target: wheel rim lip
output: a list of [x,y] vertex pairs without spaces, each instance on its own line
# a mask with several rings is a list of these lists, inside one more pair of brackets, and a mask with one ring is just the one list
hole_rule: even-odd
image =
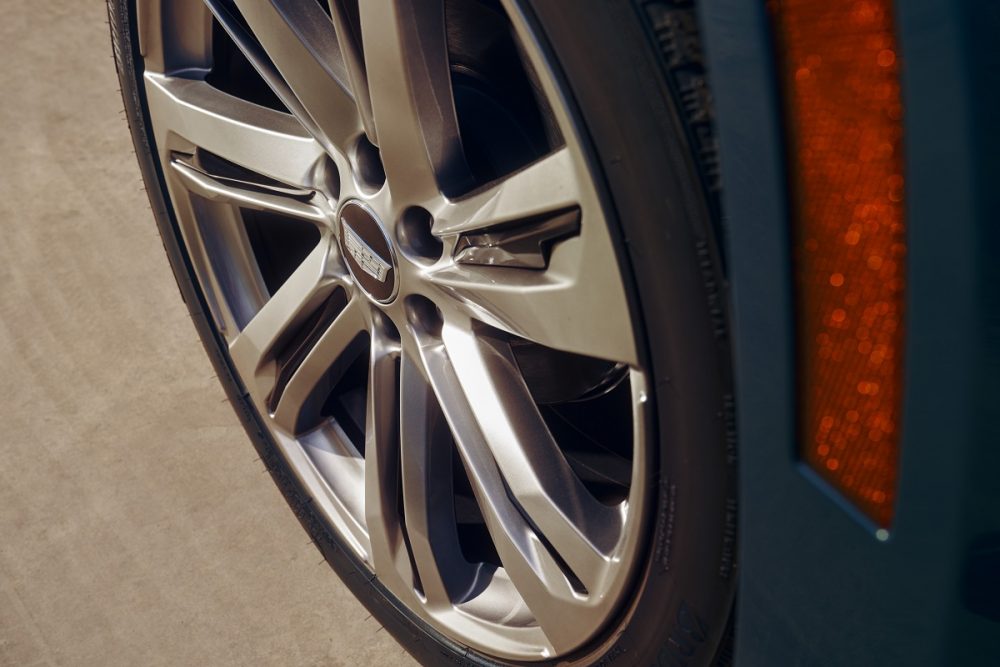
[[[261,421],[268,426],[268,433],[275,439],[295,473],[315,497],[327,495],[329,502],[321,503],[324,512],[331,521],[337,534],[348,543],[362,560],[370,563],[370,550],[365,548],[364,539],[358,537],[356,527],[349,526],[350,517],[346,517],[342,501],[305,450],[301,441],[273,429],[267,418],[267,409],[261,409],[259,397],[254,395]],[[529,651],[518,645],[507,650],[498,650],[495,646],[474,637],[475,632],[467,633],[458,630],[460,637],[475,647],[490,654],[525,659],[552,657],[533,646]],[[645,446],[648,440],[644,424],[650,417],[644,409],[637,409],[633,422],[636,430],[636,461],[649,455]],[[644,465],[635,465],[633,469],[633,483],[639,512],[632,518],[639,523],[644,523],[644,500],[646,493],[643,477],[640,473]],[[452,627],[445,621],[444,626],[453,630],[469,620],[467,614],[456,606],[451,609],[439,611],[431,615],[430,620],[436,625],[446,619],[454,617]],[[354,202],[371,210],[364,199],[371,200],[375,195],[367,196],[360,191],[347,195],[338,208],[335,227],[339,229],[339,210],[349,203]],[[398,258],[391,238],[383,226],[379,226],[393,254],[393,265],[396,270],[392,300],[398,296],[400,279]],[[640,371],[633,369],[633,390],[643,398],[636,403],[645,403],[646,390],[644,374]],[[642,540],[631,535],[632,547],[636,547]],[[341,234],[337,234],[336,246],[340,247]],[[473,632],[481,626],[472,625]],[[427,611],[421,607],[416,611]],[[426,618],[424,614],[417,615]]]

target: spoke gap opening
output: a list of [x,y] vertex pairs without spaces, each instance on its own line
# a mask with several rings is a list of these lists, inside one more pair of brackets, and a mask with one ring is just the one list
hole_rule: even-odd
[[538,406],[548,427],[574,472],[589,492],[601,503],[610,506],[617,506],[627,499],[631,486],[633,462],[633,432],[630,384],[624,381],[608,393],[590,400]]
[[[356,345],[342,356],[341,365],[343,369],[339,373],[336,367],[331,370],[330,377],[336,377],[319,411],[321,418],[328,418],[336,421],[360,455],[365,457],[366,435],[366,407],[370,374],[369,362],[370,340],[368,335],[364,334]],[[345,358],[352,360],[344,366]]]
[[268,211],[240,208],[240,214],[259,270],[269,294],[273,296],[316,247],[321,239],[321,233],[317,226],[310,222]]
[[508,15],[498,0],[481,0],[477,2],[445,0],[447,38],[454,100],[462,145],[476,187],[510,174],[561,146],[564,142],[549,104],[516,36]]
[[511,349],[518,366],[545,423],[571,468],[587,490],[601,503],[610,506],[617,506],[628,498],[632,479],[634,435],[631,386],[627,366],[591,357],[556,350],[519,338],[511,337]]
[[[291,113],[256,69],[217,19],[213,17],[212,36],[213,64],[205,80],[216,89],[244,100],[270,109],[285,113]],[[247,39],[252,41],[258,48],[260,54],[264,52],[239,10],[231,0],[217,0],[217,4],[229,14],[235,24],[233,27],[242,31]],[[270,68],[277,71],[271,63]]]

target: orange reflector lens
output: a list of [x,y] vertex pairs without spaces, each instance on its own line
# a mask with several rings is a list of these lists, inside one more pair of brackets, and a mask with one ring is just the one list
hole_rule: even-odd
[[903,203],[902,116],[897,45],[894,36],[890,0],[779,0],[768,3],[774,20],[786,101],[791,185],[794,196],[794,257],[798,327],[801,455],[809,465],[880,525],[887,528],[893,515],[899,456],[902,374],[905,236]]

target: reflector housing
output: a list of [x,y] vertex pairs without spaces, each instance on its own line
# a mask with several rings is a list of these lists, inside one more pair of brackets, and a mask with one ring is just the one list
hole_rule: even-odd
[[800,454],[806,463],[883,528],[889,526],[893,515],[899,456],[906,242],[905,238],[902,109],[899,78],[900,64],[892,23],[891,0],[782,0],[769,3],[775,32],[786,102],[790,185],[793,197],[793,252],[798,334],[798,379],[800,407]]

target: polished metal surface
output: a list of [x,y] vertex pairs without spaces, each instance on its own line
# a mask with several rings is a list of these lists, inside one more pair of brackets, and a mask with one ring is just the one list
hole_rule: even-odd
[[[579,647],[612,621],[627,596],[642,545],[648,476],[647,378],[639,366],[633,324],[605,213],[576,123],[542,50],[513,0],[502,3],[565,142],[524,168],[476,188],[456,119],[442,2],[364,0],[357,34],[344,5],[332,0],[329,15],[313,0],[140,0],[139,27],[146,66],[145,86],[157,149],[189,256],[235,368],[286,458],[342,539],[402,604],[449,637],[493,656],[531,660],[559,655]],[[603,503],[583,484],[551,432],[511,350],[511,339],[611,362],[615,382],[600,379],[602,392],[627,380],[631,398],[631,471],[626,499]],[[244,210],[294,218],[314,225],[319,241],[272,294],[262,275],[241,214]],[[204,80],[212,66],[213,15],[290,113],[266,108],[220,91]],[[467,559],[455,531],[451,449],[455,449],[502,567]],[[362,447],[349,437],[350,424],[325,412],[323,398],[360,348],[368,351]],[[205,151],[258,175],[260,180],[211,173],[196,158]],[[426,216],[437,252],[429,254],[414,242],[413,212]],[[369,168],[374,154],[385,177]]]

